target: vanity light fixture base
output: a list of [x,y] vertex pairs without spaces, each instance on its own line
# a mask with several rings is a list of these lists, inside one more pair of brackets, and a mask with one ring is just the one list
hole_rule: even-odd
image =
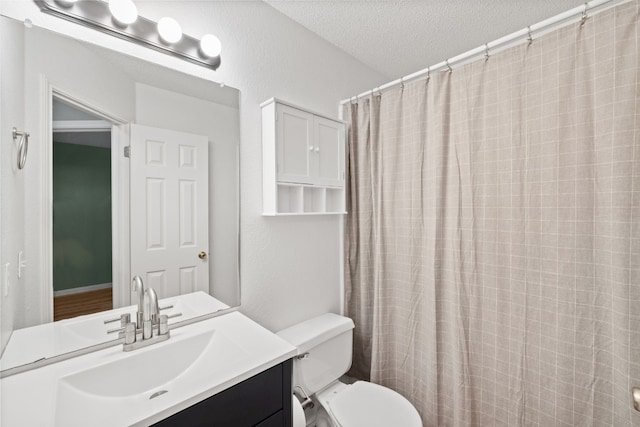
[[126,26],[116,23],[109,10],[108,3],[100,0],[84,1],[78,1],[66,7],[62,6],[55,0],[34,0],[43,12],[56,16],[60,18],[86,26],[116,37],[131,41],[158,51],[178,57],[190,62],[215,70],[220,66],[221,60],[220,56],[210,58],[204,57],[201,53],[199,40],[185,34],[178,42],[171,44],[165,43],[161,38],[157,30],[157,23],[139,16],[135,22]]

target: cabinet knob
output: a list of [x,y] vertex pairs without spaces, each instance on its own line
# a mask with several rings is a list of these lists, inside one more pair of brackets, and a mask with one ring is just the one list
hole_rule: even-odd
[[320,150],[320,148],[319,147],[315,147],[315,152],[319,152]]
[[309,151],[313,151],[314,149],[313,145],[312,147],[311,145],[309,148]]

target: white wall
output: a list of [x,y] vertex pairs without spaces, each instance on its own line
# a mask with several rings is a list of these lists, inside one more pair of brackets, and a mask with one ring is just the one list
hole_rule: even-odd
[[278,330],[309,317],[328,311],[340,311],[341,218],[328,216],[310,217],[265,218],[261,216],[261,119],[259,103],[274,96],[337,118],[339,100],[383,83],[386,79],[260,1],[137,1],[140,14],[155,21],[166,15],[171,15],[181,23],[185,33],[198,37],[207,32],[215,33],[223,43],[222,63],[218,71],[214,72],[40,13],[33,2],[3,0],[0,4],[0,12],[19,19],[29,18],[35,23],[97,44],[104,45],[208,79],[228,84],[241,90],[241,254],[242,312],[272,330]]
[[136,82],[136,123],[139,124],[207,136],[209,144],[209,292],[219,300],[233,307],[240,303],[237,288],[238,273],[236,268],[238,256],[237,219],[238,215],[237,186],[237,163],[239,140],[239,113],[237,109]]
[[[1,26],[0,41],[0,50],[2,57],[0,65],[0,136],[0,201],[0,354],[3,351],[14,327],[14,317],[21,302],[20,289],[25,282],[26,276],[19,281],[17,271],[18,251],[23,250],[25,246],[24,241],[24,173],[17,169],[17,148],[12,139],[12,126],[24,131],[23,74],[24,70],[22,56],[24,40],[21,24],[7,21]],[[7,277],[5,275],[5,264],[9,264]]]

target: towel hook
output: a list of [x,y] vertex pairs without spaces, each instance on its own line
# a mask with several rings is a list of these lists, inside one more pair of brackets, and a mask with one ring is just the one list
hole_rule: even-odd
[[[12,137],[14,141],[17,145],[18,153],[17,165],[19,170],[23,169],[26,163],[28,147],[30,133],[22,131],[18,131],[14,126],[12,129]],[[19,136],[21,137],[19,143],[18,140]]]

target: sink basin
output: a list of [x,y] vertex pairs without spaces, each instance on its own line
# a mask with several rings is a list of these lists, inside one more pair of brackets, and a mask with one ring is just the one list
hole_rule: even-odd
[[[68,387],[82,393],[86,393],[102,397],[128,397],[155,389],[173,380],[185,372],[203,353],[213,342],[216,335],[215,331],[209,331],[178,342],[169,342],[165,345],[160,347],[154,352],[132,353],[131,357],[119,360],[89,369],[79,373],[62,378],[60,382],[61,387]],[[226,346],[229,342],[218,342],[215,344]]]
[[86,425],[86,421],[99,414],[108,417],[130,405],[148,405],[153,400],[162,400],[197,382],[202,373],[202,367],[211,366],[227,369],[247,358],[248,353],[220,331],[210,330],[197,334],[180,336],[172,330],[172,336],[169,340],[126,354],[122,357],[61,378],[58,382],[56,410],[56,425],[67,426]]

